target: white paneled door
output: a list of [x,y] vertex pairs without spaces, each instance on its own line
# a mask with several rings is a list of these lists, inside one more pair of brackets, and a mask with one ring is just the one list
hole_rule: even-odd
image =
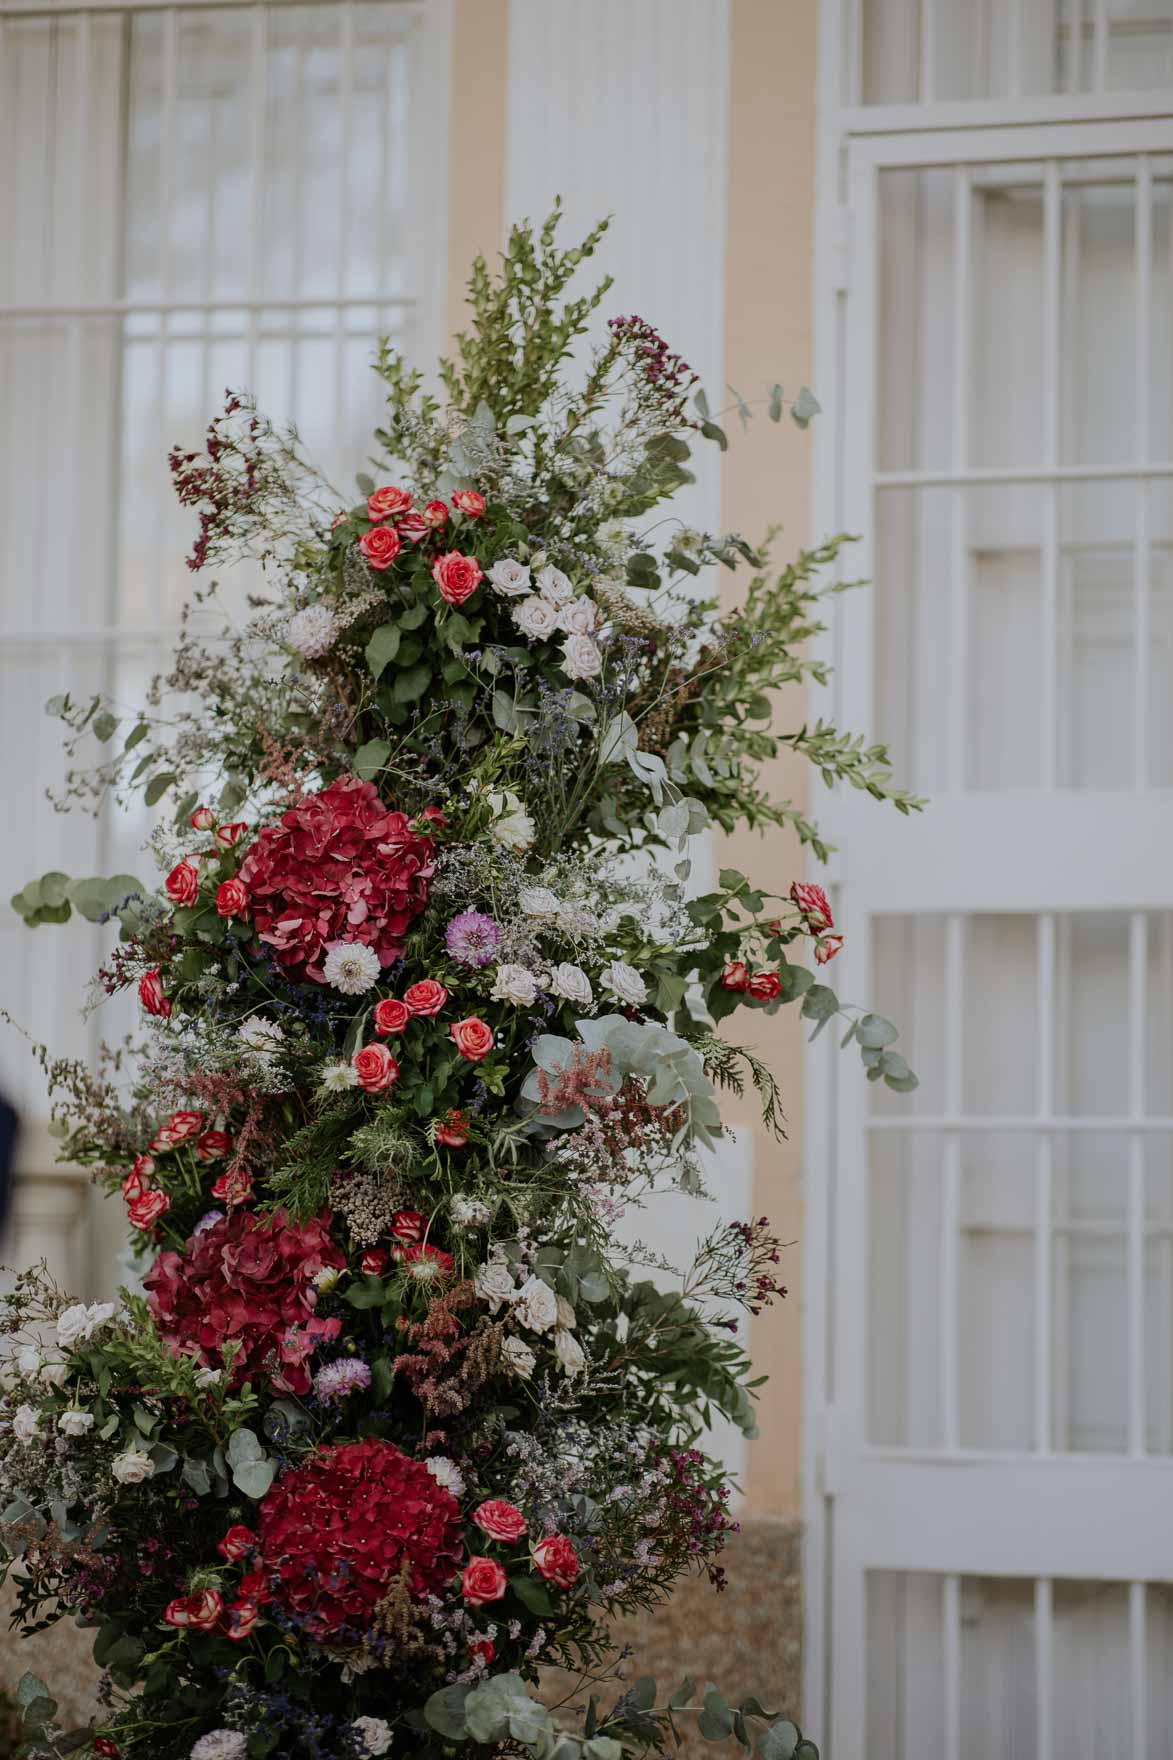
[[811,1335],[810,1723],[821,1723],[830,1760],[1157,1759],[1173,1752],[1173,744],[1173,115],[989,126],[975,107],[971,124],[910,129],[857,114],[828,164],[842,199],[828,289],[839,298],[823,351],[836,405],[822,460],[827,521],[865,535],[849,564],[876,584],[846,607],[837,639],[841,721],[889,740],[898,775],[932,800],[911,825],[869,802],[827,802],[846,945],[843,985],[899,1020],[922,1083],[910,1099],[860,1089],[851,1071],[819,1063],[812,1154],[811,1283],[825,1292]]
[[[0,726],[7,836],[0,852],[0,900],[41,872],[140,871],[143,825],[98,825],[81,813],[58,817],[43,796],[62,776],[61,727],[42,712],[51,694],[110,692],[117,707],[134,704],[169,646],[191,582],[184,565],[192,521],[173,502],[166,463],[171,444],[197,445],[227,387],[252,389],[274,420],[292,420],[342,494],[365,463],[380,400],[369,362],[381,332],[427,360],[436,351],[445,218],[449,9],[443,0],[340,0],[190,5],[164,0],[0,0]],[[0,1040],[0,1083],[22,1109],[27,1172],[7,1256],[24,1261],[44,1253],[76,1290],[114,1281],[113,1251],[88,1255],[103,1226],[85,1233],[85,1187],[51,1175],[40,1070],[7,1028]],[[5,905],[0,914],[0,1004],[57,1053],[92,1056],[98,1036],[117,1040],[129,1022],[107,1010],[83,1022],[81,986],[97,962],[101,932],[79,923],[29,934]]]

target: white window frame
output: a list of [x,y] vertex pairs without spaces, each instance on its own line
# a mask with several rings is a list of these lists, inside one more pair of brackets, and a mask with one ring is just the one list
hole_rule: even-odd
[[[1143,1453],[1143,1131],[1173,1123],[1145,1117],[1136,1091],[1125,1119],[1096,1121],[1129,1134],[1130,1446],[1127,1456],[1047,1454],[1046,1376],[1035,1394],[1036,1453],[963,1450],[949,1421],[943,1450],[887,1449],[867,1443],[868,1138],[877,1124],[856,1067],[842,1067],[833,1046],[818,1045],[809,1056],[805,1243],[808,1302],[804,1325],[805,1719],[835,1760],[861,1760],[866,1751],[866,1572],[929,1571],[943,1578],[945,1760],[958,1760],[961,1740],[960,1578],[964,1575],[1034,1577],[1039,1760],[1052,1760],[1051,1580],[1060,1576],[1128,1583],[1133,1692],[1131,1760],[1148,1760],[1144,1679],[1145,1581],[1173,1580],[1173,1540],[1166,1515],[1173,1495],[1173,1462]],[[890,106],[843,104],[840,91],[859,94],[850,46],[859,41],[859,2],[825,0],[821,17],[822,103],[816,231],[816,385],[827,413],[816,436],[815,530],[862,533],[849,561],[852,576],[872,574],[875,518],[876,190],[881,169],[1173,151],[1173,93],[1163,91]],[[1039,1018],[1053,1014],[1055,912],[1106,909],[1132,913],[1129,1027],[1143,1032],[1143,912],[1173,906],[1173,791],[1022,795],[966,793],[954,785],[913,821],[858,796],[818,794],[814,808],[840,851],[830,870],[847,935],[839,988],[870,1002],[870,918],[877,913],[946,913],[945,1008],[960,994],[965,913],[1026,911],[1039,915]],[[836,716],[852,730],[872,731],[872,609],[868,592],[853,596],[823,648],[837,669]],[[918,1115],[915,1126],[945,1135],[943,1204],[956,1204],[961,1071],[951,1067],[936,1116]],[[878,480],[913,484],[1080,479],[1097,471],[967,472],[959,443],[946,469],[886,474]],[[989,1128],[1052,1129],[1049,1077],[1042,1073],[1038,1112],[1027,1119],[983,1119]],[[951,781],[959,783],[963,704],[955,705]],[[1051,1301],[1046,1268],[1036,1255],[1036,1315]],[[1136,585],[1137,628],[1143,636],[1148,587],[1141,564]],[[1135,748],[1140,751],[1147,676],[1136,696]],[[955,1300],[957,1265],[945,1259],[946,1302]],[[1041,689],[1055,690],[1054,642]],[[956,1383],[956,1341],[941,1352]],[[1097,0],[1097,41],[1105,28],[1106,7]],[[955,569],[943,590],[963,591]],[[1054,783],[1054,750],[1044,768]]]

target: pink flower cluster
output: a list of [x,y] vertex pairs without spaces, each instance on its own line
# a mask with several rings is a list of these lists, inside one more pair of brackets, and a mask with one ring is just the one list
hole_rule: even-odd
[[324,1268],[342,1269],[346,1257],[330,1239],[327,1214],[299,1224],[280,1209],[263,1218],[238,1209],[191,1238],[183,1254],[169,1249],[159,1255],[145,1280],[150,1311],[163,1337],[177,1354],[195,1355],[203,1365],[220,1368],[232,1346],[231,1380],[234,1387],[263,1375],[278,1391],[305,1394],[311,1385],[306,1361],[319,1343],[339,1336],[340,1321],[317,1319],[315,1277]]
[[251,921],[259,936],[290,974],[324,983],[324,956],[333,942],[359,942],[374,949],[384,967],[403,954],[405,932],[426,906],[436,852],[431,837],[413,830],[405,814],[385,808],[373,784],[349,776],[288,808],[278,825],[262,830],[245,857],[239,875],[249,893]]

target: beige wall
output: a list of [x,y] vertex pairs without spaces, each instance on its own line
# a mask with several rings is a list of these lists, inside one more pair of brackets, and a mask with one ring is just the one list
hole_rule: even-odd
[[[812,376],[811,277],[815,134],[817,0],[730,0],[731,19],[725,313],[725,378],[750,398],[778,379],[793,391]],[[751,1341],[756,1363],[772,1377],[761,1406],[761,1440],[749,1449],[745,1488],[751,1514],[795,1515],[800,1509],[801,1310],[802,1206],[799,1174],[802,1121],[802,1040],[792,1010],[770,1021],[754,1016],[754,1039],[783,1081],[790,1140],[779,1145],[755,1128],[756,1112],[747,1103],[739,1117],[754,1134],[753,1212],[769,1215],[790,1247],[783,1267],[791,1298],[755,1323]],[[473,255],[499,250],[503,229],[508,0],[454,0],[453,70],[447,320],[450,334],[461,328],[464,284]],[[734,438],[725,460],[722,487],[722,521],[753,539],[781,520],[788,550],[806,539],[811,462],[810,441],[791,425],[759,421]],[[802,866],[792,839],[744,836],[723,841],[721,859],[743,867],[782,891]],[[788,795],[801,790],[802,780],[780,764],[775,787]],[[778,714],[791,724],[802,720],[801,702],[781,702]]]

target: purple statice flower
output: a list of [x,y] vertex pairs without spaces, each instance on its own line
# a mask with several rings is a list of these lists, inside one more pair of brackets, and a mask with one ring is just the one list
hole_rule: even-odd
[[459,914],[450,921],[446,931],[446,943],[449,954],[458,963],[477,968],[483,967],[491,962],[501,940],[500,928],[493,918],[474,910],[469,910]]
[[325,1365],[318,1370],[314,1378],[314,1391],[323,1402],[339,1402],[355,1391],[369,1387],[372,1377],[370,1367],[360,1359],[348,1359],[344,1358]]
[[212,1209],[201,1217],[192,1230],[193,1237],[199,1236],[222,1219],[225,1213],[217,1209]]

